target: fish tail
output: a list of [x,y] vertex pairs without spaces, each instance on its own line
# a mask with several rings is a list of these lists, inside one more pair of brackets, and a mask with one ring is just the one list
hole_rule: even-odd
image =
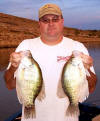
[[24,110],[24,118],[26,119],[31,118],[35,118],[36,117],[35,106],[36,105],[32,105],[32,106],[25,107]]
[[78,105],[70,104],[67,109],[66,114],[68,116],[79,116],[79,114],[80,114]]

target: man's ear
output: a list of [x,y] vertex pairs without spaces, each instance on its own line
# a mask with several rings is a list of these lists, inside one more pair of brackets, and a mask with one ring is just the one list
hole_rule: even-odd
[[62,19],[62,23],[64,24],[64,19]]

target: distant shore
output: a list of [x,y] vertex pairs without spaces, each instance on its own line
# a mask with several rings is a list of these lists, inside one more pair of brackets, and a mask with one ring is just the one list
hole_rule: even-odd
[[[35,38],[36,37],[40,36],[39,26],[38,21],[28,19],[19,17],[6,14],[2,13],[0,13],[0,48],[5,47],[17,47],[20,42],[25,39]],[[65,27],[64,28],[64,36],[69,37],[67,38],[71,38],[77,41],[79,41],[83,43],[95,43],[100,42],[100,30],[81,30],[73,28]]]
[[[2,13],[0,13],[0,69],[6,66],[9,62],[9,57],[10,53],[12,53],[19,44],[19,43],[25,39],[29,39],[34,38],[40,36],[39,26],[38,21],[32,20],[31,20],[24,18],[19,17],[6,14]],[[87,48],[94,47],[100,47],[100,30],[81,30],[73,28],[64,27],[64,36],[72,39],[83,43]]]

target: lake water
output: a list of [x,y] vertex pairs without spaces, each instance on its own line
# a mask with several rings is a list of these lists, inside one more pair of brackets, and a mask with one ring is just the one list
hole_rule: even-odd
[[[3,121],[13,114],[17,112],[21,109],[21,105],[19,103],[17,98],[15,88],[14,90],[10,90],[10,91],[6,88],[3,76],[4,75],[4,71],[0,71],[0,121]],[[87,103],[92,104],[98,106],[100,106],[100,73],[99,75],[100,71],[100,47],[93,47],[92,49],[92,47],[88,49],[91,56],[93,57],[94,61],[94,66],[96,74],[98,79],[95,91],[94,90],[94,94],[93,92],[86,101]]]

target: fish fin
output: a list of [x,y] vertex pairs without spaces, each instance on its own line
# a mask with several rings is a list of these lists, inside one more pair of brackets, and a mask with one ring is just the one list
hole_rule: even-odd
[[61,80],[59,80],[57,90],[57,96],[60,98],[65,98],[66,97],[66,93],[65,95],[64,91],[62,87]]
[[35,105],[31,105],[33,106],[24,107],[24,117],[25,119],[32,118],[36,118]]
[[79,102],[81,103],[86,100],[89,95],[89,91],[87,79],[86,81],[85,79],[84,83],[81,84],[79,88],[79,96],[78,94],[79,98]]
[[41,101],[46,97],[45,92],[45,87],[44,82],[41,89],[41,90],[38,96],[37,97],[38,100]]
[[17,97],[20,103],[21,105],[23,101],[23,100],[21,91],[18,85],[16,83],[16,87]]
[[79,116],[79,114],[80,114],[78,105],[70,104],[67,109],[66,112],[66,116]]
[[[15,73],[14,73],[14,78],[16,78],[16,92],[17,92],[17,96],[19,101],[22,104],[23,101],[23,96],[22,96],[21,86],[22,85],[21,82],[23,82],[24,81],[24,78],[23,78],[24,76],[23,75],[24,75],[24,70],[20,68],[19,68],[15,71]],[[21,77],[20,75],[22,75]],[[21,79],[23,79],[21,80]],[[23,81],[22,81],[23,80]]]

